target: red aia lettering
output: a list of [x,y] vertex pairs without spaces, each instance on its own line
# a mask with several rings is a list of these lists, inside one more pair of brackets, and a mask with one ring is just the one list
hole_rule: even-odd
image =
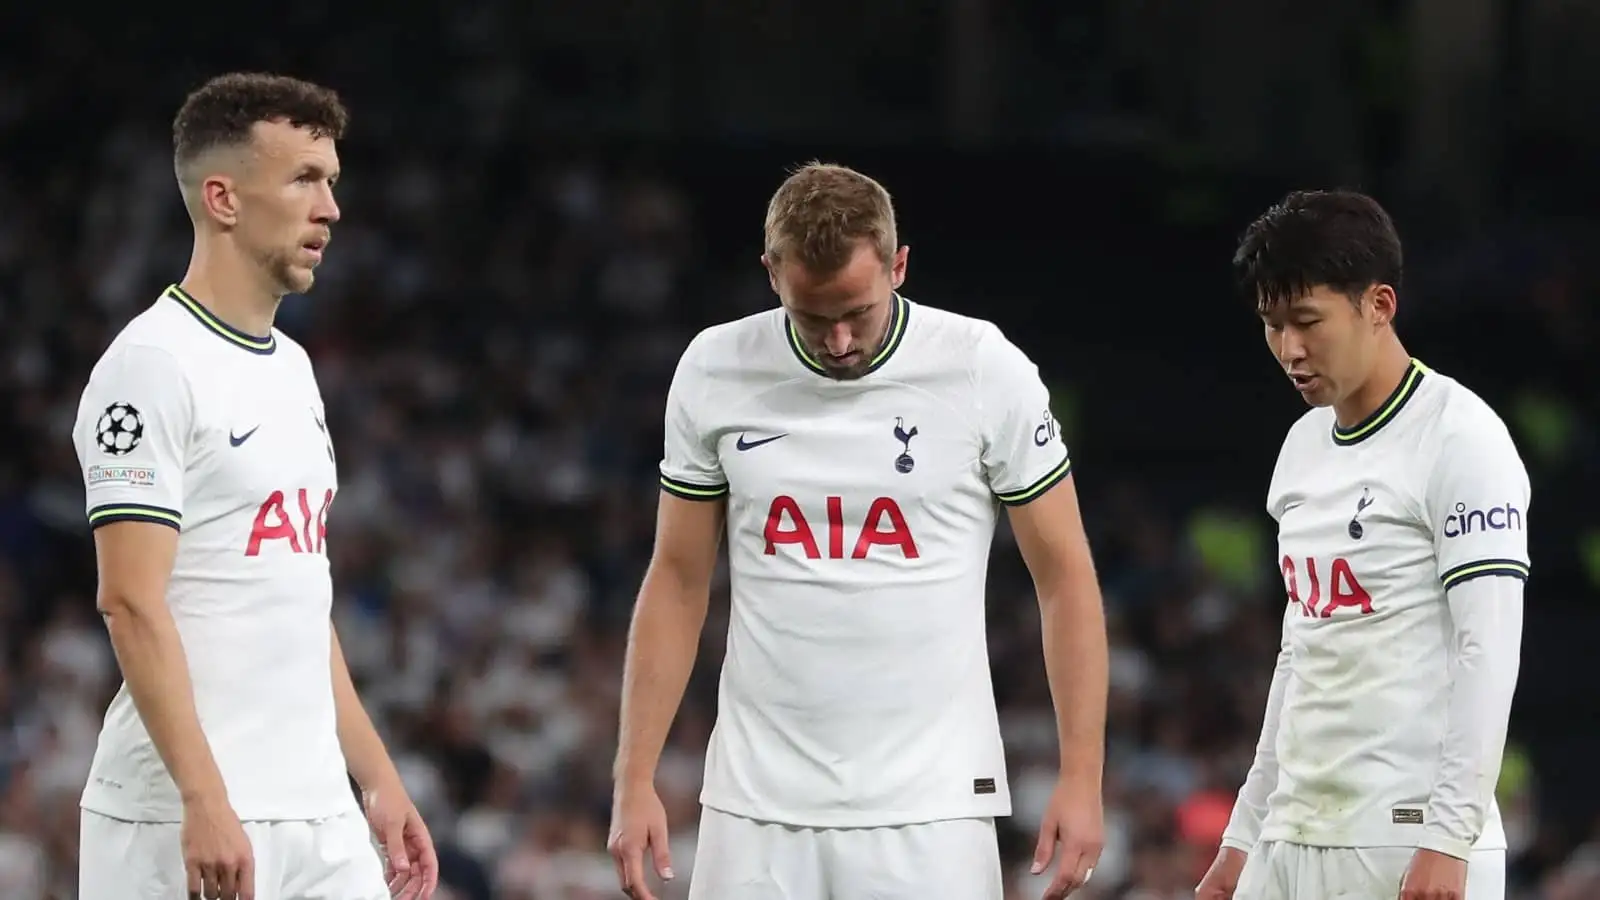
[[1302,598],[1296,564],[1289,555],[1282,557],[1281,569],[1290,602],[1299,608],[1303,616],[1328,618],[1339,608],[1358,608],[1363,616],[1373,612],[1371,596],[1359,582],[1346,559],[1336,556],[1331,563],[1331,584],[1326,603],[1318,607],[1323,597],[1316,559],[1308,557],[1304,560],[1309,586],[1309,594]]
[[291,519],[284,492],[275,490],[259,508],[253,522],[245,555],[250,557],[259,556],[263,542],[271,540],[286,540],[292,553],[322,553],[325,547],[327,514],[334,497],[333,489],[326,489],[319,508],[313,516],[308,489],[302,488],[297,491],[297,519]]
[[[889,497],[880,497],[872,501],[859,529],[849,559],[865,559],[873,545],[898,546],[905,559],[917,559],[919,554],[914,538],[897,503]],[[779,495],[771,502],[764,530],[765,555],[775,555],[779,544],[794,544],[799,546],[808,559],[821,559],[822,554],[812,527],[797,501],[791,496]],[[827,559],[845,559],[845,526],[842,497],[830,496],[826,498],[827,546]]]

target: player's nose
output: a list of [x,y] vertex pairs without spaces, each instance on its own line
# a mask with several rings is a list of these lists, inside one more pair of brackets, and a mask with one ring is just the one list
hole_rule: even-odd
[[340,219],[341,212],[337,202],[334,198],[331,189],[325,186],[313,208],[312,219],[316,224],[323,225],[335,223]]
[[1275,352],[1281,363],[1288,365],[1304,360],[1306,356],[1304,341],[1295,333],[1294,329],[1285,329],[1275,338]]
[[852,351],[853,334],[849,325],[843,322],[838,322],[829,327],[824,337],[824,345],[830,354],[842,356]]

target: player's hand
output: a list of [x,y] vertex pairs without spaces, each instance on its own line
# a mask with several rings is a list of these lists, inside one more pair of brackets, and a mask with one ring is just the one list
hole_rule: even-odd
[[1056,872],[1044,894],[1044,900],[1062,900],[1087,883],[1098,860],[1104,842],[1102,805],[1098,790],[1081,788],[1062,780],[1057,785],[1042,823],[1031,869],[1033,874],[1042,874],[1056,859]]
[[181,840],[190,900],[255,900],[255,882],[253,849],[238,817],[225,796],[204,798],[184,803]]
[[1236,892],[1241,875],[1248,859],[1246,852],[1230,847],[1222,847],[1211,865],[1205,873],[1195,891],[1196,900],[1231,900]]
[[614,861],[622,891],[634,900],[656,900],[646,881],[645,858],[648,853],[656,873],[664,880],[671,880],[673,875],[668,844],[668,825],[666,811],[652,783],[632,786],[619,786],[614,804],[608,849]]
[[385,858],[385,875],[391,895],[398,900],[429,900],[437,888],[439,877],[439,864],[431,835],[415,806],[402,786],[398,784],[363,792],[363,802],[368,822],[383,851]]
[[1399,895],[1400,900],[1463,900],[1465,895],[1468,865],[1465,860],[1432,850],[1418,849],[1414,854],[1402,883]]

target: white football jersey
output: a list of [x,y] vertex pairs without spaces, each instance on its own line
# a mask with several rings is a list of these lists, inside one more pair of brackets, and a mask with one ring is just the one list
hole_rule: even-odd
[[[1278,778],[1269,797],[1260,839],[1323,846],[1416,846],[1423,832],[1443,745],[1451,687],[1452,619],[1447,590],[1482,575],[1528,576],[1529,479],[1508,430],[1486,403],[1458,382],[1414,362],[1405,380],[1372,417],[1349,430],[1337,429],[1331,408],[1312,409],[1292,427],[1282,448],[1270,487],[1268,510],[1279,523],[1279,562],[1290,603],[1284,629],[1289,672],[1276,734]],[[1477,849],[1505,848],[1505,833],[1492,798]]]
[[[305,350],[278,331],[263,339],[231,329],[175,285],[120,333],[96,365],[82,397],[73,435],[85,482],[90,526],[134,520],[171,526],[181,532],[166,598],[184,646],[198,713],[235,810],[243,820],[315,819],[356,809],[337,737],[331,675],[331,580],[326,548],[326,520],[337,486],[333,447],[326,431],[322,399]],[[84,809],[132,821],[180,821],[181,801],[124,684],[110,703],[82,803]]]
[[896,295],[887,338],[864,378],[829,379],[806,351],[780,308],[708,329],[694,339],[680,361],[667,399],[663,489],[686,499],[726,499],[732,608],[716,723],[708,752],[702,803],[718,810],[759,820],[813,827],[885,826],[955,818],[1010,815],[1010,799],[988,661],[985,613],[987,565],[999,505],[1026,503],[1068,476],[1069,459],[1035,365],[991,324],[913,303]]

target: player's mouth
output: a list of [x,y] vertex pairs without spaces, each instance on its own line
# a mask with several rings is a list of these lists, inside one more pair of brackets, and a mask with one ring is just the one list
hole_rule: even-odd
[[323,252],[329,241],[328,237],[320,237],[304,242],[301,246],[304,251],[312,258],[313,264],[321,262]]
[[1302,373],[1289,373],[1289,378],[1299,392],[1303,394],[1308,394],[1313,392],[1320,386],[1321,382],[1320,377],[1315,375]]

